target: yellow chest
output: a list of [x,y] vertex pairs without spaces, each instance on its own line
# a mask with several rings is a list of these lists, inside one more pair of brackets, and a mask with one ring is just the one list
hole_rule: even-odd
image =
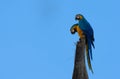
[[86,37],[83,35],[83,31],[79,28],[81,27],[77,26],[77,30],[78,34],[80,37],[81,38]]

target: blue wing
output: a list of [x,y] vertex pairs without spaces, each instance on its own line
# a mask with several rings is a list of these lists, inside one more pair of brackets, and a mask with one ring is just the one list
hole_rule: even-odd
[[94,35],[93,30],[91,26],[87,21],[88,20],[82,19],[83,20],[79,21],[79,26],[82,30],[86,37],[86,42],[88,45],[88,52],[90,56],[91,60],[92,58],[92,45],[94,49],[95,47],[93,41],[94,43]]

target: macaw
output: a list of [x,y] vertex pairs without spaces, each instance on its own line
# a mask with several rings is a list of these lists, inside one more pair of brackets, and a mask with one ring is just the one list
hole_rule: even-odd
[[73,25],[70,30],[73,35],[75,32],[78,32],[78,34],[80,37],[81,38],[85,37],[86,41],[86,47],[85,45],[86,49],[86,55],[89,69],[90,69],[93,74],[92,64],[91,66],[92,54],[92,45],[94,49],[95,47],[93,41],[94,43],[94,34],[93,30],[91,26],[88,22],[84,17],[83,15],[79,14],[77,14],[75,18],[75,19],[79,21],[78,23]]

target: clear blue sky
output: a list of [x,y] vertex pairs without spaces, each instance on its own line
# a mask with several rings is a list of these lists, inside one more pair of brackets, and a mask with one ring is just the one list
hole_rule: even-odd
[[83,14],[93,27],[95,35],[95,45],[96,47],[94,51],[93,49],[93,56],[94,58],[92,62],[93,67],[94,71],[94,75],[88,70],[89,75],[90,79],[120,79],[120,61],[119,63],[120,57],[120,50],[119,52],[120,46],[120,10],[120,1],[118,0],[63,0],[0,0],[0,79],[72,79],[73,68],[75,51],[75,43],[76,43],[78,39],[78,35],[77,34],[73,35],[72,36],[69,30],[71,26],[75,23],[77,23],[77,21],[75,21],[75,15],[79,13]]

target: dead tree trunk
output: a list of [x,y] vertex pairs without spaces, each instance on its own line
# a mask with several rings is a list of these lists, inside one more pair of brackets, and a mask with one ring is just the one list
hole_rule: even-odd
[[74,65],[74,69],[72,79],[88,79],[88,76],[85,63],[85,38],[81,38],[83,39],[79,39],[81,40],[77,42],[76,49],[75,60]]

